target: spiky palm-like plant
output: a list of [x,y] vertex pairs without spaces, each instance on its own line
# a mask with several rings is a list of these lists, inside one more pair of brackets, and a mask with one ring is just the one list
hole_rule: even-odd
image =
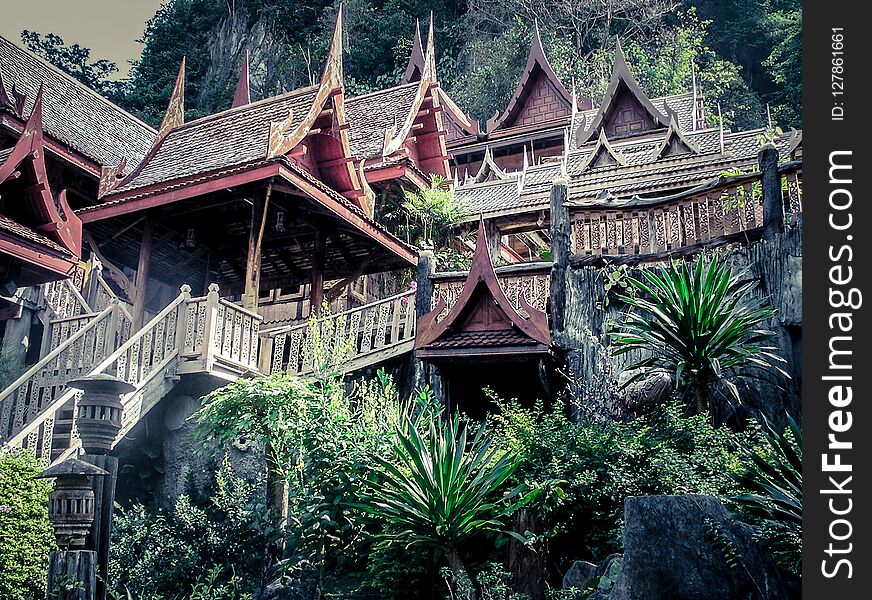
[[788,415],[788,428],[782,432],[777,431],[767,424],[763,448],[743,448],[749,463],[747,471],[736,479],[748,492],[733,499],[762,523],[765,537],[769,540],[776,558],[796,573],[801,569],[802,548],[801,544],[803,515],[802,494],[802,451],[803,431],[792,418]]
[[498,450],[493,436],[482,423],[473,431],[456,415],[448,418],[439,417],[432,419],[424,432],[419,431],[415,423],[408,420],[397,429],[390,459],[375,457],[382,470],[372,482],[372,488],[365,494],[361,508],[385,521],[390,527],[381,537],[383,543],[425,546],[443,553],[453,573],[461,577],[467,574],[458,552],[464,542],[477,533],[502,530],[502,520],[524,503],[516,489],[505,496],[499,491],[517,466],[509,457]]
[[778,365],[785,362],[768,343],[775,334],[762,325],[775,311],[760,298],[751,294],[757,282],[744,279],[744,272],[734,272],[715,255],[709,259],[704,255],[697,260],[695,268],[690,262],[673,261],[666,267],[642,270],[644,281],[628,276],[628,282],[635,290],[635,295],[623,295],[619,298],[632,308],[620,330],[611,334],[615,346],[614,354],[619,355],[635,350],[643,351],[643,357],[629,368],[639,371],[626,382],[631,383],[655,372],[664,372],[673,377],[676,385],[691,390],[698,413],[712,408],[712,385],[719,381],[724,383],[738,402],[739,396],[734,380],[752,375],[751,368],[777,372],[786,377],[787,373]]

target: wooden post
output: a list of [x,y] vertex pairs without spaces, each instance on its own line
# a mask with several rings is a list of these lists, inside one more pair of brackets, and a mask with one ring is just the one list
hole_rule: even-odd
[[152,217],[149,215],[144,217],[143,226],[143,232],[139,255],[139,259],[136,274],[136,296],[134,300],[132,332],[138,330],[142,325],[144,321],[145,306],[151,262],[154,222]]
[[433,252],[428,250],[419,251],[417,268],[415,302],[416,314],[419,317],[432,311],[432,301],[434,286],[432,275],[435,269],[435,257]]
[[92,550],[55,550],[50,553],[46,597],[55,600],[97,600],[96,581],[97,553]]
[[268,205],[273,187],[269,184],[266,189],[265,196],[261,199],[255,198],[252,204],[251,224],[249,234],[246,266],[245,287],[243,297],[243,307],[248,310],[256,312],[258,307],[259,297],[261,263],[262,257],[262,244],[265,231],[268,211]]
[[764,239],[770,239],[783,231],[784,221],[784,211],[780,177],[778,171],[778,150],[771,144],[765,144],[758,153],[758,161],[762,176],[763,211]]
[[550,306],[551,328],[554,333],[561,333],[565,326],[566,294],[566,278],[571,252],[571,223],[568,209],[565,204],[568,196],[567,181],[560,179],[553,182],[550,194],[550,205],[551,221],[550,225],[552,266],[550,292]]
[[316,316],[321,314],[323,295],[324,280],[323,276],[325,256],[325,241],[321,229],[316,229],[314,234],[312,264],[310,298],[310,311]]
[[88,539],[87,546],[96,552],[96,570],[98,575],[96,583],[95,599],[100,600],[105,600],[107,594],[106,583],[109,577],[108,569],[110,541],[119,461],[116,457],[106,455],[86,454],[80,459],[106,471],[109,475],[98,477],[91,477],[95,498],[95,519]]

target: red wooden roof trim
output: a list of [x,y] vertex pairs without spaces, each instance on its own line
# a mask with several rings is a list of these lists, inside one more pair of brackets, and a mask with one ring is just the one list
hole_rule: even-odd
[[479,124],[477,120],[473,119],[462,110],[440,86],[438,92],[441,105],[444,106],[445,112],[456,126],[467,135],[477,135],[481,133]]
[[664,128],[669,128],[669,119],[658,110],[643,91],[629,69],[619,40],[616,45],[615,62],[609,84],[600,107],[589,129],[585,130],[579,129],[576,140],[577,147],[591,140],[605,124],[609,116],[612,104],[617,98],[622,87],[626,89],[641,107],[650,115],[654,122]]
[[567,107],[571,107],[573,101],[572,96],[557,76],[549,62],[544,50],[537,21],[535,21],[534,35],[527,61],[518,85],[505,110],[501,115],[498,111],[487,123],[487,132],[491,133],[499,129],[504,129],[511,126],[515,116],[523,109],[527,96],[536,82],[538,73],[541,72],[549,82],[551,82],[560,96],[566,103]]
[[71,255],[67,256],[60,255],[49,247],[39,244],[34,241],[4,230],[0,230],[0,253],[4,253],[43,270],[65,277],[70,276],[79,263],[78,258]]
[[158,131],[158,140],[161,140],[168,132],[184,123],[185,109],[185,75],[186,57],[183,57],[181,62],[180,67],[166,111]]
[[[33,182],[24,192],[24,201],[31,220],[23,223],[57,242],[76,256],[81,256],[81,222],[68,205],[65,190],[57,197],[57,205],[52,193],[44,159],[44,138],[42,126],[42,108],[44,87],[41,85],[37,93],[32,112],[26,123],[25,128],[6,160],[0,167],[0,185],[20,170],[26,163],[31,170]],[[63,215],[58,211],[59,205]]]
[[402,84],[415,82],[420,80],[426,63],[421,37],[420,28],[420,22],[416,18],[416,29],[412,45],[412,49],[408,65],[405,73],[401,82]]
[[449,329],[461,316],[474,297],[477,289],[483,286],[514,327],[515,327],[532,340],[543,345],[550,346],[550,334],[546,315],[532,307],[522,298],[521,304],[531,317],[525,319],[520,315],[508,299],[499,284],[485,239],[484,221],[480,218],[476,248],[469,273],[464,283],[460,296],[443,319],[436,323],[437,316],[445,309],[445,300],[440,298],[435,309],[419,318],[415,346],[415,350],[424,349],[447,333]]
[[[44,131],[43,143],[45,148],[60,159],[94,177],[99,178],[101,169],[100,164],[77,150],[69,144],[56,139]],[[19,117],[8,114],[0,114],[0,125],[17,136],[23,134],[25,127],[26,121],[22,121]]]
[[249,52],[245,49],[243,56],[243,61],[231,108],[247,105],[251,102],[249,74]]

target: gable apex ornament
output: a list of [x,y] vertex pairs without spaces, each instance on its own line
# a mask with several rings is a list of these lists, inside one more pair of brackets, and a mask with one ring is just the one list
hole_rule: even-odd
[[250,86],[250,59],[248,50],[244,50],[243,60],[239,78],[231,107],[234,108],[246,105],[251,103]]
[[163,138],[173,129],[180,126],[184,123],[185,109],[185,79],[186,57],[183,57],[181,62],[180,67],[168,104],[166,111],[159,128],[157,139],[159,140]]

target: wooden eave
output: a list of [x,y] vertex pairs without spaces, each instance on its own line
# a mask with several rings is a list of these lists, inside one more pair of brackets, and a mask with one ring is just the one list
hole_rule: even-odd
[[[44,133],[43,140],[43,145],[46,150],[63,161],[93,177],[99,179],[101,172],[101,165],[72,146],[54,138],[49,134]],[[16,137],[20,137],[24,133],[26,126],[26,122],[16,116],[0,111],[0,125]]]
[[[434,352],[430,346],[462,325],[461,319],[471,310],[475,310],[478,306],[491,300],[514,329],[524,336],[531,343],[522,345],[529,351],[538,352],[543,347],[550,347],[551,339],[546,314],[530,306],[523,295],[520,296],[521,305],[528,314],[529,318],[522,317],[510,302],[499,284],[485,239],[484,221],[480,219],[476,248],[471,266],[460,295],[445,317],[437,322],[438,315],[442,313],[446,306],[444,298],[440,298],[435,308],[430,312],[420,317],[418,321],[415,345],[416,352]],[[447,351],[453,354],[469,354],[469,349],[458,348],[452,351],[439,349],[438,354],[444,356]],[[487,354],[496,354],[500,346],[487,346]],[[516,353],[517,349],[503,348],[510,353]]]
[[619,42],[616,47],[615,62],[609,84],[599,109],[590,127],[585,130],[579,129],[577,134],[576,145],[580,146],[589,141],[598,134],[609,118],[612,105],[620,96],[624,89],[645,110],[656,124],[663,128],[669,128],[669,119],[658,110],[643,91],[630,71]]

